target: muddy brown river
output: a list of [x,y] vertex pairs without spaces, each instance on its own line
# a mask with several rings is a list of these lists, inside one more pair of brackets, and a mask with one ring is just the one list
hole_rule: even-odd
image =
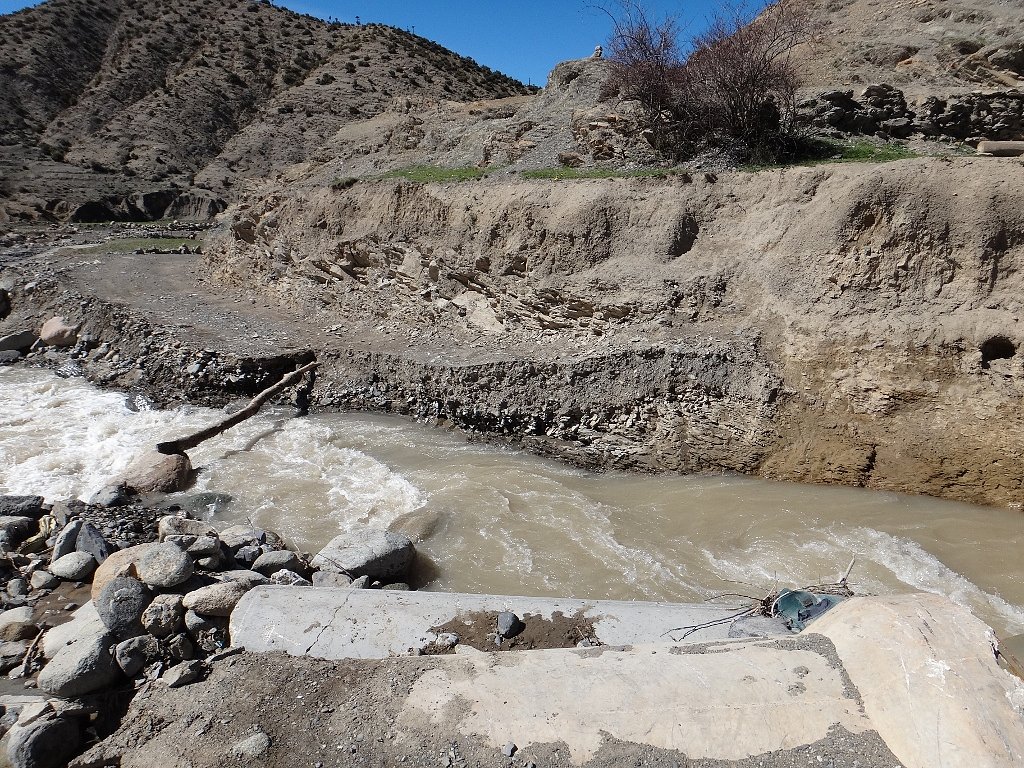
[[[856,557],[851,582],[857,592],[878,594],[919,590],[943,594],[970,608],[1002,634],[1024,633],[1024,512],[856,489],[793,485],[742,477],[647,476],[581,471],[530,455],[469,442],[461,435],[386,416],[331,414],[292,419],[290,411],[270,409],[189,454],[202,470],[192,493],[225,493],[232,500],[204,513],[216,523],[250,520],[282,533],[294,547],[313,552],[336,535],[357,524],[403,529],[414,536],[429,563],[427,589],[594,598],[701,601],[725,592],[762,596],[771,588],[834,582]],[[208,423],[220,414],[196,407],[170,411],[132,410],[124,394],[100,391],[80,379],[63,379],[38,369],[0,368],[0,493],[40,493],[51,499],[91,496],[127,465],[136,450]]]

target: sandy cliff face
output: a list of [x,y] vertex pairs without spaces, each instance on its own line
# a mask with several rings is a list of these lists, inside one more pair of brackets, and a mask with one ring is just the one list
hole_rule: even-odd
[[[845,165],[711,176],[549,183],[515,179],[433,186],[381,180],[338,191],[312,177],[294,183],[286,197],[273,190],[235,208],[208,260],[218,278],[309,310],[312,318],[370,351],[339,363],[334,376],[346,386],[323,393],[340,404],[384,407],[524,440],[543,450],[592,464],[701,471],[729,469],[783,478],[865,485],[995,503],[1022,503],[1019,412],[1022,331],[1019,269],[1024,258],[1024,176],[1019,161],[924,159],[884,165]],[[372,397],[358,386],[373,381]]]

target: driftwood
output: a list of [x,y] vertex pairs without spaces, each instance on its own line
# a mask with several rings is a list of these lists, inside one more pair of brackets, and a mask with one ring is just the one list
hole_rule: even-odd
[[216,424],[180,439],[159,443],[156,447],[157,451],[164,454],[181,454],[222,433],[230,428],[255,415],[268,400],[285,389],[299,382],[306,373],[314,370],[319,364],[314,361],[286,375],[277,383],[257,395],[245,407]]

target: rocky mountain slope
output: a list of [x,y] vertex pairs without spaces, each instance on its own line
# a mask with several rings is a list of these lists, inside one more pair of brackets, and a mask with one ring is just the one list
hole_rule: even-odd
[[[415,35],[387,27],[332,24],[260,2],[240,0],[211,4],[195,0],[161,0],[152,4],[134,0],[53,0],[0,19],[0,138],[9,164],[3,170],[10,196],[21,186],[46,198],[51,180],[60,192],[60,180],[89,181],[98,190],[201,187],[222,195],[243,178],[266,175],[305,158],[345,124],[377,115],[394,99],[411,93],[457,101],[525,94],[526,87]],[[92,176],[81,180],[79,169],[88,169]]]

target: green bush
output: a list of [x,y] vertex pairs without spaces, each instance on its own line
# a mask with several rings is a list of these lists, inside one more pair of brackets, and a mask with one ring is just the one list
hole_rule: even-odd
[[331,183],[330,188],[335,191],[340,191],[348,189],[354,186],[358,181],[358,179],[354,177],[338,177]]

